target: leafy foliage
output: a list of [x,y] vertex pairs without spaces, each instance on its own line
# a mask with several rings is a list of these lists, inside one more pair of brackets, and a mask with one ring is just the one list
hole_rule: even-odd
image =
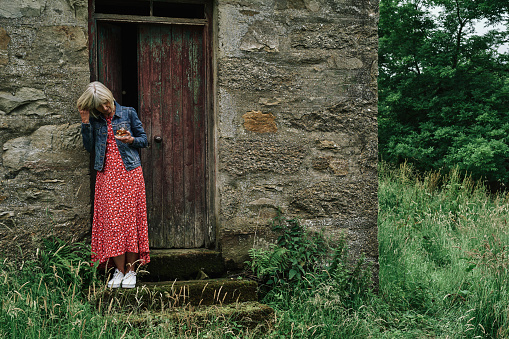
[[370,267],[363,258],[354,263],[348,259],[346,242],[343,238],[333,249],[321,234],[308,232],[300,223],[298,219],[286,219],[279,210],[278,215],[273,221],[273,230],[280,233],[276,243],[268,249],[258,249],[254,248],[250,250],[251,260],[247,262],[251,269],[264,284],[265,288],[266,299],[286,303],[288,298],[287,291],[294,291],[298,293],[308,293],[312,294],[319,290],[319,286],[325,285],[334,290],[343,305],[353,306],[364,296],[369,295],[372,284]]
[[[395,163],[412,162],[418,170],[425,171],[443,169],[447,171],[455,167],[470,174],[475,178],[484,178],[491,182],[509,183],[509,169],[507,160],[509,153],[509,55],[497,52],[497,48],[509,41],[509,31],[491,30],[483,35],[475,34],[474,24],[482,19],[489,23],[508,23],[509,6],[507,1],[399,0],[382,0],[380,5],[379,46],[379,130],[380,156],[383,160]],[[438,16],[432,11],[439,11]]]
[[264,278],[267,285],[274,286],[283,283],[293,282],[299,280],[308,272],[323,264],[322,262],[328,253],[328,247],[323,237],[317,233],[310,236],[306,233],[304,228],[297,219],[286,219],[279,210],[277,215],[273,221],[273,230],[280,233],[276,244],[271,246],[270,250],[252,248],[250,251],[251,261],[247,262],[259,278]]

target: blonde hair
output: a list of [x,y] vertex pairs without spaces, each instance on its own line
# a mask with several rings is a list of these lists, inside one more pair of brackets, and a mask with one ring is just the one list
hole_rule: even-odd
[[88,110],[95,116],[99,115],[95,111],[99,106],[107,102],[110,103],[111,107],[114,107],[114,98],[112,93],[103,83],[96,81],[89,84],[84,92],[77,101],[77,105],[78,109]]

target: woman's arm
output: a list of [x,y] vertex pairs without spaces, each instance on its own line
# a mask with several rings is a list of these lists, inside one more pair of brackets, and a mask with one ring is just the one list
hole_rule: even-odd
[[84,147],[88,152],[92,152],[92,151],[94,147],[94,142],[93,129],[89,120],[90,116],[89,115],[89,111],[80,109],[79,110],[82,122],[81,129],[82,138]]
[[144,129],[135,109],[130,107],[129,112],[129,117],[131,122],[131,126],[132,136],[134,139],[130,146],[137,148],[144,148],[148,146],[148,140]]

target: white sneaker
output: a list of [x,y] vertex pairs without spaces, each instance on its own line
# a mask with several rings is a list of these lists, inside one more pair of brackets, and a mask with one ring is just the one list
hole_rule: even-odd
[[113,278],[107,283],[108,288],[119,288],[124,278],[124,274],[117,269],[115,269],[113,276]]
[[134,288],[136,285],[136,272],[132,271],[131,271],[127,273],[122,281],[122,288]]

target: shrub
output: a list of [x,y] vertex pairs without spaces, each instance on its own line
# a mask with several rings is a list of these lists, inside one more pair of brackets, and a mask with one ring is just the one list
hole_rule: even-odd
[[336,297],[340,298],[345,307],[351,307],[368,294],[372,285],[371,266],[362,258],[355,262],[349,261],[347,248],[345,239],[341,239],[334,249],[321,233],[309,232],[301,224],[298,219],[286,219],[279,210],[273,221],[273,230],[280,233],[276,243],[266,249],[250,249],[250,255],[251,259],[247,264],[262,283],[262,293],[267,300],[282,299],[282,289],[293,291],[299,290],[311,293],[320,290],[319,286],[329,286],[334,292]]

